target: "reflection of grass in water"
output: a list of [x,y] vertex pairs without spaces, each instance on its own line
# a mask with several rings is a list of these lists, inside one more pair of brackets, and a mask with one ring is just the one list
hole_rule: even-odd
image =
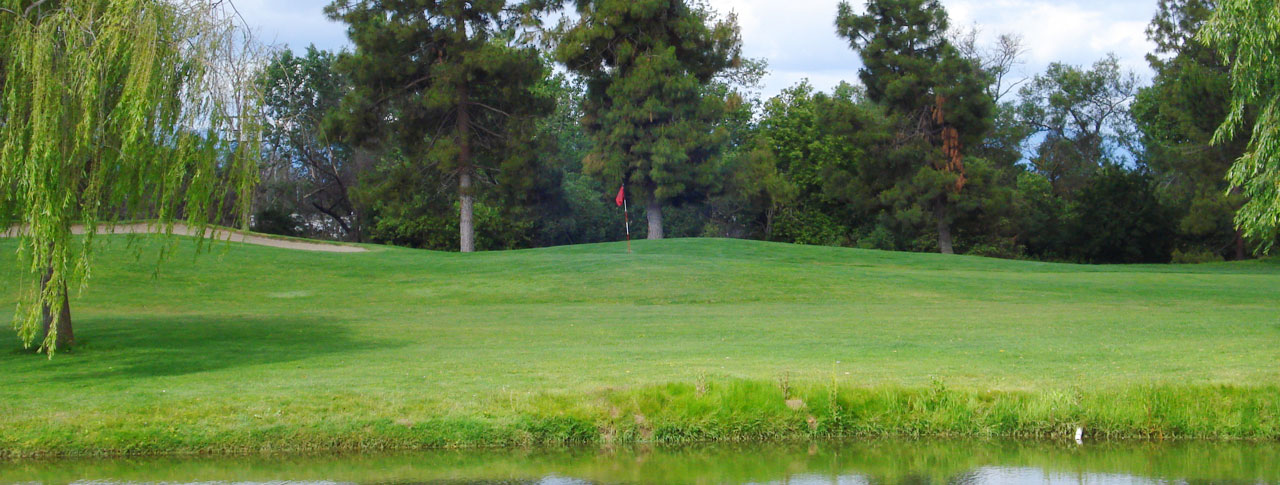
[[[216,244],[213,253],[195,259],[186,242],[154,278],[155,263],[106,235],[89,292],[73,301],[80,346],[49,361],[14,349],[0,354],[0,453],[221,451],[358,448],[612,440],[770,439],[841,435],[1065,436],[1081,423],[1095,436],[1185,436],[1278,438],[1280,358],[1280,266],[1272,262],[1186,266],[1080,266],[718,240],[639,241],[630,256],[617,244],[464,255],[396,249],[354,254],[309,253],[251,246]],[[11,258],[0,258],[0,313],[8,312],[17,294],[19,269]],[[785,406],[782,387],[805,403],[798,411]],[[15,242],[0,239],[0,253],[13,253]],[[137,246],[147,249],[155,238],[140,237]]]
[[62,483],[89,478],[137,482],[248,481],[329,481],[367,483],[402,483],[444,481],[491,481],[530,480],[554,474],[603,483],[735,483],[777,481],[802,474],[821,477],[864,476],[880,483],[953,483],[983,467],[1028,467],[1064,475],[1119,474],[1152,479],[1251,483],[1280,481],[1280,449],[1274,444],[1227,444],[1197,443],[1069,445],[1040,442],[875,441],[849,444],[707,445],[683,447],[636,447],[485,451],[431,451],[418,453],[301,457],[169,458],[0,463],[0,475],[8,480]]

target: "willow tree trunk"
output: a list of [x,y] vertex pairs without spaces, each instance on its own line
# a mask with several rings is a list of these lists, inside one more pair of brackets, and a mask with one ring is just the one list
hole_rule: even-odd
[[[56,340],[55,345],[58,350],[68,350],[74,343],[74,337],[71,320],[71,313],[66,282],[62,283],[62,302],[61,309],[56,319]],[[50,305],[46,302],[42,307],[42,322],[43,326],[41,335],[46,338],[55,323],[55,316]],[[41,278],[41,292],[46,291],[54,270],[50,267]]]
[[458,114],[456,119],[459,143],[458,165],[459,177],[458,183],[460,202],[459,226],[460,232],[460,251],[464,253],[470,253],[475,251],[473,210],[474,204],[474,195],[472,187],[472,149],[470,136],[471,120],[468,108],[469,102],[469,96],[466,84],[459,85],[458,96]]
[[935,216],[937,220],[937,228],[939,239],[939,249],[942,254],[954,254],[950,224],[948,220],[948,210],[945,200],[940,200],[935,203]]
[[648,224],[648,232],[647,239],[655,240],[664,238],[662,214],[662,207],[661,203],[655,200],[651,200],[648,204],[646,208]]

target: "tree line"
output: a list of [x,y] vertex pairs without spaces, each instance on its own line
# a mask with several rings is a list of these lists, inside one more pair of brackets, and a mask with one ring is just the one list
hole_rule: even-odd
[[[609,241],[623,237],[622,218],[611,202],[620,185],[649,223],[635,228],[643,237],[735,237],[799,243],[1101,263],[1244,259],[1274,240],[1274,234],[1246,238],[1232,220],[1249,198],[1225,176],[1249,146],[1247,136],[1212,137],[1231,108],[1228,64],[1196,34],[1216,8],[1210,0],[1162,0],[1147,32],[1157,49],[1147,57],[1156,77],[1147,87],[1112,54],[1086,67],[1057,62],[1027,80],[1011,77],[1024,52],[1019,36],[1006,34],[983,46],[975,29],[956,29],[937,0],[869,0],[860,10],[841,2],[832,27],[864,61],[857,80],[820,93],[805,81],[765,100],[757,93],[768,62],[743,57],[736,19],[698,2],[675,0],[598,0],[573,2],[574,16],[549,27],[540,21],[561,6],[554,2],[378,2],[339,0],[327,7],[329,17],[347,23],[353,51],[279,52],[260,73],[267,114],[264,170],[254,223],[258,231],[465,251]],[[1248,129],[1252,112],[1239,121]]]

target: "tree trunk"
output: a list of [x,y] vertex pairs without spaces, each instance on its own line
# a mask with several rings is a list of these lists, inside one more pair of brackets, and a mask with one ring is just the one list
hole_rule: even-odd
[[768,241],[772,241],[772,235],[773,223],[775,216],[776,210],[773,208],[768,208],[765,215],[766,218],[764,230],[764,240]]
[[[1234,255],[1236,261],[1242,261],[1246,259],[1246,244],[1244,239],[1243,230],[1237,227],[1234,233]],[[1237,195],[1243,192],[1239,186],[1231,186],[1229,193],[1232,195]],[[1234,206],[1233,213],[1237,213],[1241,207],[1237,204],[1231,204]]]
[[475,251],[474,236],[475,238],[473,217],[474,195],[472,189],[472,151],[470,133],[469,94],[465,83],[458,87],[457,125],[459,148],[458,162],[460,209],[460,251],[464,253],[470,253]]
[[[364,230],[365,226],[364,214],[366,213],[365,207],[348,198],[352,203],[352,207],[354,218],[353,231],[354,229],[354,242],[362,243],[369,242],[364,238],[365,234]],[[374,155],[365,149],[355,148],[353,154],[353,159],[355,163],[355,173],[363,173],[372,168],[375,162]]]
[[937,227],[939,239],[939,249],[942,254],[954,254],[950,224],[947,220],[947,206],[945,200],[940,200],[935,203],[935,214],[937,221]]
[[475,237],[473,216],[474,198],[472,191],[472,185],[471,174],[468,172],[462,172],[459,177],[460,205],[460,250],[464,253],[470,253],[475,251]]
[[[55,348],[59,350],[69,350],[74,343],[74,336],[72,328],[71,315],[67,288],[65,280],[62,285],[61,297],[62,301],[61,309],[56,320],[56,327]],[[54,328],[55,320],[51,306],[47,303],[42,306],[42,339],[46,339],[51,329]],[[41,284],[41,292],[46,291],[54,270],[50,267],[42,277]]]
[[1238,229],[1235,232],[1235,238],[1234,242],[1235,248],[1235,261],[1242,261],[1246,259],[1246,248],[1242,230]]
[[320,204],[312,200],[311,204],[315,209],[334,220],[340,227],[342,234],[345,238],[350,238],[353,231],[351,226],[347,222],[343,220],[341,216],[333,211],[337,207],[327,209]]
[[648,204],[647,208],[648,230],[647,239],[655,240],[664,238],[662,214],[662,204],[656,200],[651,200]]

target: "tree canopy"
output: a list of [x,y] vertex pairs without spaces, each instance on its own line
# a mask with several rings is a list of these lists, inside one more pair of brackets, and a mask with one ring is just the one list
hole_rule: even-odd
[[594,144],[584,163],[584,169],[607,183],[625,183],[629,193],[648,205],[649,238],[663,238],[661,206],[698,197],[712,182],[713,171],[709,162],[722,145],[726,133],[717,127],[726,110],[726,99],[707,89],[715,76],[739,63],[740,35],[734,16],[717,20],[707,6],[682,0],[579,0],[575,2],[579,20],[563,25],[556,56],[570,71],[585,78],[587,91],[582,122]]
[[254,228],[296,236],[325,236],[341,240],[360,240],[357,209],[351,197],[360,167],[356,166],[367,157],[358,157],[350,147],[324,131],[324,120],[341,102],[350,85],[347,78],[334,70],[337,55],[311,46],[300,56],[289,50],[279,51],[260,69],[256,80],[262,92],[264,117],[264,151],[261,170],[262,183],[255,203]]
[[1137,91],[1138,80],[1135,74],[1122,70],[1118,57],[1110,54],[1088,68],[1053,62],[1044,73],[1037,75],[1019,90],[1021,100],[1017,110],[1021,123],[1045,137],[1028,157],[1033,167],[1047,178],[1059,194],[1069,195],[1087,183],[1090,177],[1104,164],[1123,162],[1131,149],[1131,120],[1128,107]]
[[1131,108],[1141,139],[1145,163],[1163,186],[1166,199],[1183,208],[1179,228],[1185,246],[1202,245],[1210,252],[1242,259],[1247,256],[1247,243],[1233,223],[1234,212],[1245,202],[1239,190],[1227,181],[1226,175],[1231,165],[1244,153],[1249,137],[1237,136],[1216,145],[1211,143],[1214,133],[1230,109],[1230,84],[1229,69],[1215,51],[1195,36],[1214,10],[1214,3],[1206,0],[1160,0],[1157,13],[1147,31],[1157,50],[1146,57],[1156,74],[1150,86],[1140,88]]
[[336,70],[350,78],[353,87],[329,126],[351,145],[386,151],[392,148],[421,171],[435,171],[458,189],[459,248],[464,252],[475,251],[474,209],[476,200],[475,178],[501,183],[519,183],[530,179],[520,176],[535,164],[536,150],[528,149],[536,123],[530,121],[551,112],[553,99],[533,89],[548,73],[535,47],[520,36],[520,28],[536,21],[541,2],[474,1],[460,0],[415,0],[399,2],[336,0],[325,9],[331,19],[345,22],[356,52],[341,54]]
[[847,2],[840,2],[836,21],[837,33],[847,39],[864,61],[859,74],[871,101],[884,104],[895,118],[899,142],[895,148],[906,163],[898,172],[894,189],[886,194],[899,207],[916,206],[914,210],[932,212],[937,228],[937,246],[942,253],[953,253],[951,226],[955,217],[951,205],[966,183],[965,157],[967,152],[980,143],[993,124],[994,101],[988,90],[993,81],[974,59],[965,57],[947,38],[949,23],[946,12],[937,0],[867,0],[864,13],[856,13]]

